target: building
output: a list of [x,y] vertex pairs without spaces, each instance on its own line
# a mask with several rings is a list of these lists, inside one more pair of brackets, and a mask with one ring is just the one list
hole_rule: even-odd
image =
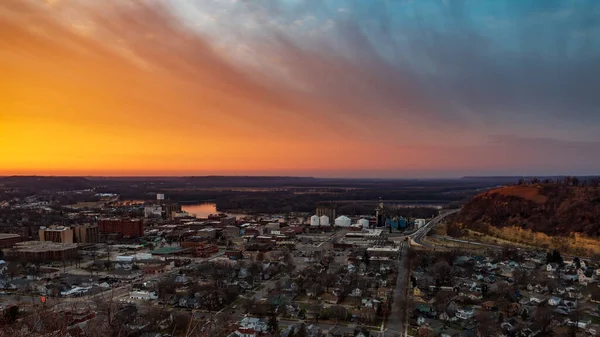
[[5,258],[8,260],[44,261],[62,261],[75,259],[77,255],[77,245],[72,243],[58,243],[50,241],[27,241],[17,243],[14,247],[3,250]]
[[3,248],[8,248],[12,247],[17,243],[23,241],[22,237],[20,235],[16,234],[0,233],[0,249]]
[[111,234],[121,234],[122,236],[137,237],[142,237],[143,235],[144,226],[143,219],[101,219],[98,223],[98,229],[100,233]]
[[39,241],[45,241],[59,243],[74,243],[74,233],[72,228],[64,226],[54,226],[50,227],[40,227],[39,232]]
[[197,231],[195,235],[194,236],[201,238],[213,239],[216,238],[217,234],[217,230],[214,228],[204,228],[202,229]]
[[219,252],[219,248],[217,245],[213,244],[203,244],[195,247],[195,249],[194,253],[196,257],[202,257],[204,258],[212,256],[214,254]]
[[382,227],[385,225],[386,219],[386,212],[383,201],[380,197],[378,206],[376,209],[376,226],[378,227]]
[[165,219],[173,219],[173,214],[181,213],[182,209],[180,204],[175,202],[166,202],[161,205],[162,211],[163,209],[162,217]]
[[145,205],[144,210],[144,216],[147,218],[151,218],[155,217],[157,218],[162,216],[162,208],[160,205],[154,204],[148,204],[150,205]]
[[86,224],[78,226],[72,228],[74,236],[74,243],[97,243],[99,239],[99,231],[97,225]]
[[329,206],[318,206],[316,209],[316,215],[319,217],[326,216],[330,219],[335,219],[336,217],[336,211],[335,206],[331,205]]
[[227,226],[223,228],[223,235],[228,238],[237,237],[241,236],[240,235],[240,228],[235,226]]
[[335,219],[335,226],[338,227],[350,227],[351,225],[351,219],[346,216],[343,215]]

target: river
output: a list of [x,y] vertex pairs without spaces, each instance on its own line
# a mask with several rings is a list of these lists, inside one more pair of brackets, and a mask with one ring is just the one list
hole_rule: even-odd
[[199,218],[206,218],[212,214],[224,213],[231,216],[234,216],[239,219],[248,215],[243,214],[237,214],[222,212],[217,212],[216,204],[212,203],[201,203],[197,204],[182,204],[182,211],[189,213],[189,214]]

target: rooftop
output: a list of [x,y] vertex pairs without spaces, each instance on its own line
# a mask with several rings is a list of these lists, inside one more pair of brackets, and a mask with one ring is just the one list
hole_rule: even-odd
[[64,243],[58,243],[47,241],[28,241],[15,244],[14,249],[15,249],[21,252],[32,252],[55,251],[63,250],[76,249],[78,244]]
[[166,255],[179,253],[184,251],[185,250],[178,247],[161,247],[150,252],[151,254],[156,255]]
[[0,240],[5,239],[16,238],[20,238],[20,235],[16,234],[2,233],[0,233]]

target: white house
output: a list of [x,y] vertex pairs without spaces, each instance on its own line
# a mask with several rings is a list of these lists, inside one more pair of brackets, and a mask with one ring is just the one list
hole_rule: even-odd
[[550,263],[546,265],[546,271],[551,272],[553,272],[557,270],[558,268],[558,264],[554,263]]
[[548,299],[548,304],[552,306],[558,306],[560,304],[561,300],[560,298],[556,297],[550,297],[552,298]]
[[358,288],[354,288],[356,289],[353,289],[351,293],[350,292],[349,296],[354,297],[360,297],[362,294],[362,290]]
[[458,309],[456,313],[456,317],[462,319],[470,319],[473,317],[474,313],[473,309],[471,308],[466,308],[462,309]]
[[155,292],[141,291],[133,291],[131,292],[130,293],[130,299],[137,300],[155,300],[159,298]]
[[261,332],[266,332],[268,328],[266,323],[260,319],[259,318],[249,317],[245,317],[240,323],[240,327],[246,329],[252,329]]
[[544,302],[544,298],[540,296],[534,296],[530,297],[530,303],[535,304],[540,304]]

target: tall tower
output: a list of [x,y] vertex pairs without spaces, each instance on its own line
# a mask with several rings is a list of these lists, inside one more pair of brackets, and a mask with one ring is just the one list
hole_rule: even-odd
[[377,227],[381,227],[385,226],[385,213],[384,204],[382,199],[380,196],[378,206],[376,209],[376,215],[377,223]]

